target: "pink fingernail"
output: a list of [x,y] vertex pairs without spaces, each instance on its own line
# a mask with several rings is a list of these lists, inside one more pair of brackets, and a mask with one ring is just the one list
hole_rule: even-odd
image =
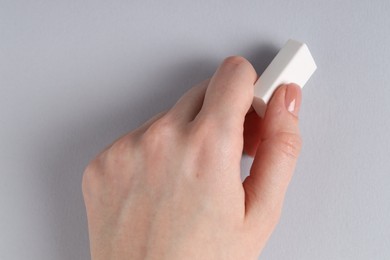
[[297,85],[292,83],[287,85],[285,96],[285,102],[286,108],[288,111],[296,116],[298,116],[299,110],[301,103],[301,88]]

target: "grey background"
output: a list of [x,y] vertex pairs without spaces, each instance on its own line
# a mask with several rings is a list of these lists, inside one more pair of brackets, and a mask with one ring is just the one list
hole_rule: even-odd
[[[168,108],[193,84],[210,76],[225,56],[236,54],[248,57],[260,74],[289,37],[307,42],[319,69],[305,87],[301,123],[304,145],[295,176],[289,189],[281,221],[259,259],[390,259],[390,140],[388,136],[390,131],[390,35],[390,1],[314,1],[310,0],[226,1],[3,1],[0,7],[0,259],[89,259],[86,219],[81,191],[82,170],[93,156],[119,136],[131,130],[156,113]],[[249,169],[251,160],[244,157],[242,169]]]

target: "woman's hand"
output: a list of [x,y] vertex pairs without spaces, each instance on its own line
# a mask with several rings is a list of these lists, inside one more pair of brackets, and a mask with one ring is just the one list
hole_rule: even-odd
[[[253,87],[257,77],[255,70],[248,61],[240,57],[229,57],[221,65],[211,79],[202,83],[188,91],[170,110],[153,118],[137,129],[120,138],[95,158],[85,170],[82,187],[87,211],[92,260],[105,259],[255,259],[261,251],[278,221],[287,187],[292,175],[301,145],[297,116],[301,100],[300,88],[295,85],[281,86],[275,93],[269,104],[264,119],[258,118],[255,112],[249,112],[253,98]],[[243,149],[246,153],[255,157],[250,173],[243,184],[240,178],[240,162]]]

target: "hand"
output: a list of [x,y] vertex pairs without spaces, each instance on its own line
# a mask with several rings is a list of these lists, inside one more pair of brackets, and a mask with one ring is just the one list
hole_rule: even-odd
[[[278,88],[269,104],[264,120],[260,119],[254,112],[248,112],[252,104],[254,90],[253,85],[257,78],[256,72],[250,63],[241,57],[229,57],[222,64],[210,80],[202,83],[188,91],[169,111],[158,115],[137,129],[120,138],[93,160],[85,170],[82,186],[87,212],[92,259],[236,259],[255,259],[261,251],[278,221],[285,193],[294,169],[301,145],[297,116],[301,100],[300,88],[292,84]],[[243,183],[240,179],[240,162],[243,149],[246,153],[255,157],[250,173]]]

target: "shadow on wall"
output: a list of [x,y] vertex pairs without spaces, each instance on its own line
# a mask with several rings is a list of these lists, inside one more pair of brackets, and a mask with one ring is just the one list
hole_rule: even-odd
[[[44,176],[50,176],[45,184],[43,193],[48,195],[48,200],[50,211],[48,215],[50,231],[49,237],[55,238],[54,245],[59,260],[78,259],[89,259],[89,248],[87,223],[81,188],[82,174],[87,163],[101,150],[117,138],[135,128],[155,114],[171,107],[179,97],[193,85],[211,76],[220,61],[207,58],[194,60],[190,62],[186,61],[181,64],[165,64],[164,68],[158,67],[150,68],[150,73],[146,76],[132,76],[130,82],[124,79],[121,83],[125,86],[136,86],[150,91],[142,91],[138,97],[122,105],[120,109],[103,114],[97,112],[89,114],[84,121],[62,122],[62,126],[55,126],[54,129],[61,128],[63,132],[68,134],[66,138],[53,138],[56,142],[50,143],[48,150],[42,151],[43,161],[49,162],[46,166]],[[276,54],[277,49],[270,45],[259,46],[249,49],[248,53],[241,53],[252,62],[257,70],[261,73]],[[158,71],[162,69],[169,72],[158,78],[149,75],[159,75]],[[158,84],[158,88],[149,87],[153,84]]]
[[275,44],[267,42],[260,45],[255,46],[247,48],[245,52],[244,51],[242,55],[248,59],[252,64],[256,70],[258,74],[259,75],[263,73],[263,72],[270,63],[272,60],[276,55],[282,46],[278,48]]

